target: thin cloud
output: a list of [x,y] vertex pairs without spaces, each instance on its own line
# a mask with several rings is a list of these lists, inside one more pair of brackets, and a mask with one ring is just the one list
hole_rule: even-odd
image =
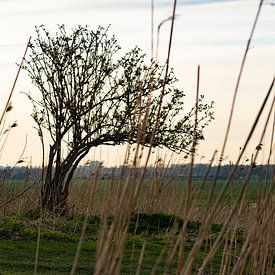
[[[30,14],[47,13],[60,12],[81,11],[85,11],[93,9],[102,9],[106,10],[115,9],[135,9],[150,8],[151,3],[147,0],[133,1],[120,0],[116,1],[112,0],[91,1],[82,1],[78,1],[77,3],[73,2],[66,2],[66,6],[65,1],[61,1],[56,5],[44,7],[37,5],[35,8],[22,10],[13,11],[12,14]],[[211,4],[241,1],[239,0],[181,0],[178,2],[178,6],[187,5],[200,5]],[[159,1],[155,1],[155,7],[170,7],[173,3],[167,0],[161,0]],[[4,2],[8,2],[8,0],[0,0],[0,1]],[[40,2],[36,1],[34,5]],[[29,0],[25,0],[24,2],[31,1]],[[51,1],[47,2],[51,4]],[[18,1],[14,0],[12,1]]]
[[239,0],[181,0],[183,1],[179,1],[179,5],[195,5],[208,4],[219,3],[228,2],[232,2],[241,1]]
[[[102,9],[106,10],[123,9],[133,9],[146,8],[150,7],[150,2],[143,0],[141,1],[131,2],[123,0],[117,1],[106,0],[96,1],[87,1],[69,2],[60,0],[58,4],[44,6],[36,5],[40,2],[34,2],[34,5],[29,9],[24,7],[22,10],[13,11],[10,13],[23,15],[26,14],[36,14],[47,13],[60,12],[81,11],[95,10]],[[50,1],[47,3],[51,3]],[[1,1],[7,1],[3,0]],[[29,0],[24,0],[27,1]]]
[[[189,5],[187,6],[196,5],[200,5],[213,4],[229,2],[236,2],[241,0],[181,0],[176,4],[179,6]],[[162,0],[164,1],[155,1],[155,5],[158,6],[163,6],[161,7],[170,6],[173,4],[172,2],[167,0]]]

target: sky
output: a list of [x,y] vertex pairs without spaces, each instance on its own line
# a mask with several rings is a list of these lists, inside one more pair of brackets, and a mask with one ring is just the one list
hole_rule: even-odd
[[[186,111],[194,104],[196,87],[196,66],[201,65],[200,93],[204,94],[206,101],[215,101],[215,119],[205,132],[205,140],[199,144],[197,161],[208,162],[215,149],[220,150],[225,133],[232,97],[245,47],[259,3],[257,0],[183,0],[178,1],[171,57],[171,63],[179,80],[178,86],[186,92]],[[58,24],[64,24],[69,28],[79,25],[88,25],[96,30],[97,25],[110,26],[110,33],[115,35],[123,50],[127,51],[137,45],[149,56],[151,51],[151,35],[150,0],[42,0],[0,0],[0,111],[2,111],[13,83],[18,68],[16,64],[20,62],[29,36],[35,37],[35,27],[44,24],[50,30],[54,31]],[[249,130],[275,73],[275,2],[266,0],[252,42],[240,87],[226,151],[227,161],[234,161],[247,136]],[[35,165],[41,165],[41,146],[31,116],[32,106],[23,92],[36,92],[25,72],[21,72],[12,97],[13,110],[9,112],[5,122],[4,129],[16,120],[18,127],[12,129],[6,141],[3,135],[0,141],[0,165],[14,165],[21,157]],[[90,150],[89,160],[103,160],[106,165],[119,165],[123,160],[124,147],[105,147]],[[162,21],[172,14],[173,0],[155,0],[154,26],[155,30]],[[170,21],[161,26],[159,57],[160,62],[164,62],[166,58],[170,26]],[[259,127],[245,156],[249,158],[258,142],[261,131]],[[262,160],[266,156],[269,149],[270,136],[263,141]],[[158,151],[159,154],[169,155],[168,151]],[[181,156],[172,156],[175,161],[181,160]]]

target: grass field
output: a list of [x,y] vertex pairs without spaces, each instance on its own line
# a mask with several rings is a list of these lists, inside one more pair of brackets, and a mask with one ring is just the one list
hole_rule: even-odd
[[[247,274],[252,271],[248,268],[246,263],[261,255],[263,248],[266,252],[267,269],[273,270],[275,265],[273,254],[274,244],[274,234],[270,231],[273,226],[272,217],[267,223],[265,219],[268,211],[261,217],[257,216],[264,201],[261,196],[267,191],[266,180],[262,183],[253,179],[244,193],[242,189],[242,181],[238,180],[228,190],[221,203],[217,208],[210,227],[203,233],[205,219],[226,182],[218,179],[213,196],[213,202],[208,202],[212,184],[209,180],[205,183],[200,196],[196,197],[201,181],[197,180],[192,181],[192,189],[196,198],[192,202],[192,210],[185,228],[181,213],[182,207],[179,203],[184,193],[184,180],[158,182],[145,181],[139,194],[136,211],[130,215],[131,219],[126,225],[128,231],[121,257],[120,274],[133,274],[138,270],[143,274],[176,274],[180,259],[185,263],[199,240],[202,240],[198,249],[192,261],[191,273],[196,274],[217,240],[218,244],[213,255],[204,268],[204,274],[217,274],[223,270],[230,273],[243,252],[243,247],[247,241],[256,242],[259,250],[256,255],[251,249],[242,268],[243,273],[247,268]],[[70,204],[74,206],[69,216],[59,217],[44,215],[41,221],[37,200],[39,188],[39,184],[33,186],[32,182],[25,184],[21,182],[6,182],[2,187],[2,193],[1,202],[9,201],[0,219],[0,267],[1,274],[30,274],[34,270],[38,233],[40,229],[39,254],[37,265],[37,274],[68,274],[72,267],[80,239],[84,237],[77,264],[76,274],[91,274],[99,257],[97,250],[102,240],[101,232],[106,232],[104,236],[105,241],[113,225],[117,223],[116,205],[118,197],[119,182],[113,182],[104,180],[97,183],[88,216],[84,215],[88,199],[88,192],[93,184],[87,181],[75,182],[71,188]],[[243,204],[238,204],[239,213],[228,222],[227,218],[236,204],[239,196],[243,197]],[[265,234],[264,238],[250,235],[256,223]],[[116,244],[119,235],[108,244],[110,255],[115,254],[117,249]],[[31,188],[18,199],[11,199],[29,185]],[[169,260],[170,253],[174,253],[173,258]],[[83,233],[83,223],[87,227]],[[117,234],[121,234],[122,229],[118,229]],[[180,246],[185,253],[181,254]],[[271,198],[270,206],[274,205]],[[173,252],[175,246],[179,247]]]
[[[181,215],[180,202],[182,199],[182,195],[187,184],[186,179],[174,179],[164,178],[161,180],[144,180],[139,197],[138,196],[137,212],[160,213],[164,213],[177,215]],[[2,186],[2,198],[0,195],[0,202],[3,204],[11,199],[12,201],[6,205],[6,211],[10,211],[20,213],[35,208],[39,207],[38,202],[40,187],[39,183],[7,180]],[[100,180],[97,182],[96,189],[94,193],[94,197],[93,208],[90,214],[100,214],[100,211],[105,203],[108,205],[109,213],[107,214],[113,215],[112,211],[116,202],[115,194],[117,194],[121,184],[120,180],[114,181],[110,180]],[[88,180],[79,180],[75,179],[72,185],[69,198],[70,204],[74,207],[70,210],[79,213],[84,213],[86,205],[89,195],[89,191],[92,187],[92,182]],[[270,186],[272,178],[260,180],[256,179],[250,180],[246,190],[245,202],[247,209],[253,208],[260,196],[265,193]],[[202,182],[201,180],[192,180],[193,199],[192,203],[197,209],[197,211],[205,209],[208,203],[210,191],[213,186],[213,181],[207,180],[202,188],[199,196],[195,196]],[[241,194],[244,182],[244,179],[233,180],[220,204],[221,209],[226,209],[232,205]],[[213,191],[213,200],[217,199],[221,191],[226,184],[226,180],[217,180],[215,188]],[[29,190],[17,200],[12,200],[25,189]],[[80,196],[83,199],[79,200]]]
[[[125,248],[121,274],[132,274],[137,269],[138,261],[143,244],[146,243],[145,249],[144,260],[142,266],[142,274],[150,274],[153,269],[162,273],[164,269],[165,261],[160,261],[159,265],[155,265],[165,246],[173,246],[174,236],[179,233],[175,228],[168,232],[174,225],[181,226],[183,221],[174,217],[161,214],[140,214],[139,217],[134,216],[129,227],[129,236]],[[37,220],[34,214],[30,212],[20,216],[10,216],[1,220],[0,231],[0,267],[1,274],[29,274],[33,271],[34,265],[36,246],[37,231],[36,224]],[[38,266],[38,274],[68,274],[71,269],[83,220],[83,216],[79,216],[55,220],[47,219],[43,226],[40,245],[40,254]],[[99,218],[92,215],[89,219],[89,223],[81,253],[77,274],[90,274],[93,269],[96,256],[97,235],[99,228]],[[200,224],[197,222],[190,222],[185,243],[187,253],[192,247],[197,236]],[[194,271],[200,266],[202,260],[209,248],[206,242],[202,247],[193,267]],[[209,268],[213,271],[218,271],[222,255],[222,249],[220,249]],[[221,229],[221,225],[213,225],[208,243],[212,241]],[[177,264],[175,260],[168,271],[174,274]],[[167,257],[164,252],[163,257]],[[139,219],[137,227],[137,218]],[[111,217],[109,223],[111,223]]]

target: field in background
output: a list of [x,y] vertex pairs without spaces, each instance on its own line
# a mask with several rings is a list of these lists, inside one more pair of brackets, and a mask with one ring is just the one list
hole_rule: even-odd
[[[162,178],[160,179],[150,179],[144,180],[138,199],[136,211],[150,214],[153,213],[164,213],[181,216],[181,207],[180,203],[183,195],[184,189],[187,184],[186,179],[182,178],[180,179]],[[0,201],[5,209],[6,213],[16,213],[21,214],[25,212],[39,207],[39,198],[40,186],[39,182],[33,181],[27,182],[20,180],[8,180],[2,183]],[[90,214],[99,215],[102,208],[108,208],[108,214],[111,215],[118,198],[119,187],[121,189],[121,181],[117,179],[98,179],[97,181],[93,205]],[[70,213],[82,214],[85,213],[89,194],[93,184],[91,180],[83,180],[75,179],[71,187],[69,199]],[[250,179],[246,192],[245,203],[247,209],[253,209],[260,198],[267,190],[271,183],[272,178],[258,179]],[[244,179],[236,179],[231,183],[228,191],[221,202],[220,206],[223,211],[230,208],[241,194]],[[200,219],[201,215],[209,202],[209,195],[214,181],[207,179],[199,197],[194,198],[193,203],[197,211],[193,219]],[[216,200],[222,189],[226,185],[226,180],[217,180],[215,189],[213,193],[213,200]],[[192,181],[192,187],[195,195],[203,180],[196,179]],[[17,195],[23,193],[18,199],[15,199]],[[218,222],[224,222],[221,218]]]

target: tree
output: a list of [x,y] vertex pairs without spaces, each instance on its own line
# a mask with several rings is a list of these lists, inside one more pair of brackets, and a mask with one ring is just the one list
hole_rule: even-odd
[[[114,36],[108,36],[108,30],[100,27],[94,32],[87,27],[79,26],[68,34],[66,29],[63,25],[59,26],[57,33],[52,36],[43,25],[36,28],[37,37],[33,44],[28,44],[31,52],[24,66],[33,82],[41,93],[39,100],[28,94],[33,104],[33,111],[32,116],[36,123],[38,132],[44,148],[44,138],[45,132],[49,133],[51,140],[48,156],[48,163],[41,190],[42,207],[53,212],[63,211],[66,207],[69,187],[73,174],[79,163],[88,153],[91,148],[101,145],[113,145],[139,142],[146,146],[150,144],[153,129],[157,110],[160,100],[160,92],[164,85],[164,67],[157,64],[146,65],[145,56],[138,47],[124,54],[120,54],[120,48]],[[199,109],[201,116],[196,133],[193,133],[193,124],[194,107],[186,114],[182,116],[184,93],[173,86],[177,81],[172,70],[170,70],[167,80],[159,122],[154,140],[153,146],[163,146],[178,152],[190,150],[193,134],[199,139],[203,139],[202,130],[213,118],[212,104],[205,104],[200,98]],[[142,139],[138,140],[138,133],[141,129],[139,119],[146,116],[146,126],[143,130]]]

